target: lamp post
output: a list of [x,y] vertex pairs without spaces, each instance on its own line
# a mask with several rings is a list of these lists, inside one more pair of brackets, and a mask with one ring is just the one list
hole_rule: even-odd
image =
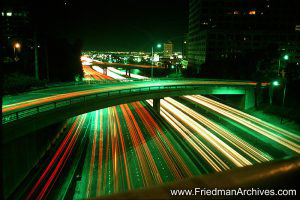
[[16,42],[13,47],[14,49],[14,58],[16,62],[18,59],[16,51],[16,48],[18,52],[19,51],[21,47],[20,43]]
[[[153,68],[154,54],[154,49],[152,45],[152,57],[151,55],[152,59],[152,63],[151,74],[151,78],[153,78]],[[161,44],[157,44],[156,46],[157,48],[161,48]]]
[[[278,76],[280,74],[281,62],[281,58],[279,58],[278,72]],[[283,57],[284,60],[288,60],[289,59],[289,55],[287,54],[286,53]]]
[[[283,99],[282,102],[282,111],[284,115],[285,98],[286,96],[286,91],[287,81],[285,76],[283,75],[285,74],[281,75],[284,76],[282,77],[284,81]],[[284,60],[288,60],[289,58],[290,57],[286,54],[284,57]],[[283,121],[283,116],[281,116],[281,125]]]

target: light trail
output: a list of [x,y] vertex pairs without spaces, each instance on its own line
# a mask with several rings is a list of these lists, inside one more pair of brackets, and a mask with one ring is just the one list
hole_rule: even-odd
[[238,110],[221,103],[212,100],[203,96],[198,95],[194,97],[201,99],[204,101],[212,104],[220,108],[228,111],[234,114],[246,119],[259,125],[266,128],[276,132],[277,133],[278,133],[298,142],[300,142],[300,136],[292,133],[279,127],[266,122],[253,116]]
[[[126,79],[126,78],[115,73],[108,69],[107,70],[107,76],[114,78],[112,79],[117,79],[122,80]],[[103,69],[101,67],[97,66],[92,66],[92,68],[98,72],[103,74]]]
[[50,162],[42,174],[33,187],[29,192],[25,199],[27,200],[35,198],[36,199],[45,199],[47,195],[53,186],[58,177],[62,170],[72,151],[77,140],[83,124],[85,120],[86,114],[85,114],[80,117],[78,117],[74,118],[74,122],[71,127],[67,135],[52,158]]
[[221,109],[214,105],[203,100],[201,96],[184,96],[184,98],[188,99],[194,102],[204,106],[211,109],[216,112],[233,120],[249,128],[254,131],[263,135],[290,149],[298,153],[300,153],[300,146],[292,141],[273,133],[247,120],[233,114],[225,110]]
[[[171,104],[177,108],[181,111],[188,115],[198,122],[203,124],[210,129],[216,134],[231,144],[235,146],[235,148],[239,149],[249,156],[257,162],[263,162],[272,160],[272,159],[269,155],[264,156],[264,153],[259,150],[253,146],[239,138],[233,134],[222,127],[218,125],[212,121],[196,112],[188,107],[171,98],[165,98],[166,101]],[[244,164],[248,165],[253,164],[247,160],[242,159],[246,162]]]
[[[115,73],[123,75],[126,75],[126,72],[121,71],[112,67],[108,67],[108,71],[109,70]],[[133,78],[140,79],[149,79],[149,77],[147,77],[135,74],[132,73],[130,76]]]

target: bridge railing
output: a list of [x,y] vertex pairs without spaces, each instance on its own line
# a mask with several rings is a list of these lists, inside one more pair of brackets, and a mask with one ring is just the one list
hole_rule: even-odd
[[[78,97],[69,98],[65,100],[57,100],[49,103],[43,104],[38,105],[33,107],[32,106],[16,111],[9,111],[6,113],[2,113],[2,124],[4,124],[30,116],[39,113],[76,103],[88,100],[92,98],[111,96],[117,94],[132,93],[155,90],[164,90],[188,88],[191,89],[197,89],[201,86],[207,85],[205,84],[198,84],[200,85],[195,84],[191,85],[186,84],[182,85],[151,86],[128,89],[117,90],[105,92],[101,92],[94,94],[82,95]],[[255,86],[256,84],[255,82],[243,81],[224,80],[216,79],[205,79],[191,78],[187,79],[175,78],[154,78],[150,79],[137,79],[115,80],[93,80],[87,83],[74,82],[75,85],[92,83],[97,84],[101,83],[104,84],[124,83],[133,82],[144,82],[148,81],[152,82],[167,81],[209,81],[209,82],[218,81],[218,86],[222,85],[222,81],[225,86],[227,82],[235,82],[241,85],[246,85]]]
[[[133,78],[108,80],[90,80],[76,81],[61,83],[50,83],[42,87],[34,88],[30,91],[49,88],[61,87],[70,86],[82,85],[99,84],[116,84],[120,83],[137,82],[143,82],[158,81],[156,82],[163,81],[213,81],[232,82],[236,82],[238,81],[236,80],[214,79],[209,79],[189,78],[167,78],[163,77],[165,78],[151,78],[139,79]],[[251,83],[252,85],[256,85],[256,83],[251,81],[242,80],[237,82],[249,83],[247,84]],[[269,83],[265,83],[261,86],[267,86],[268,84]]]
[[2,113],[2,124],[6,124],[26,117],[32,116],[36,114],[51,110],[78,103],[83,102],[85,102],[92,99],[108,97],[116,95],[125,94],[130,94],[153,91],[158,90],[162,91],[166,90],[191,89],[199,89],[200,86],[194,85],[170,85],[166,86],[151,86],[134,88],[117,90],[110,91],[104,92],[100,92],[92,94],[82,95],[62,100],[56,100],[52,102],[40,104],[36,106],[32,106],[22,109],[15,111],[9,111],[6,113]]

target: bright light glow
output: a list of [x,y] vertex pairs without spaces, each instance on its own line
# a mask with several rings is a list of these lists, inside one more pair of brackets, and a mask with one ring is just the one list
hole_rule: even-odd
[[157,48],[161,48],[162,45],[161,44],[157,44]]
[[12,12],[7,12],[6,15],[8,16],[12,16]]
[[284,60],[288,60],[289,58],[289,56],[288,55],[284,55]]
[[0,13],[2,14],[2,16],[6,15],[3,13],[5,12]]
[[153,62],[154,60],[154,62],[158,62],[159,60],[159,55],[158,54],[154,54]]
[[18,48],[18,50],[21,46],[20,43],[15,43],[14,48]]
[[273,84],[275,86],[279,86],[280,85],[279,81],[274,81]]
[[241,13],[238,11],[234,11],[234,15],[237,15]]
[[[107,70],[107,76],[109,76],[115,79],[123,79],[121,80],[125,79],[126,79],[126,78],[119,75],[111,71],[109,67]],[[92,68],[98,72],[102,73],[103,75],[103,69],[101,67],[97,66],[92,66]]]
[[249,10],[249,15],[255,15],[256,13],[256,11],[255,10],[251,10],[250,12]]
[[[122,75],[126,75],[126,72],[121,71],[112,67],[108,67],[108,70],[114,73]],[[142,76],[135,74],[134,74],[129,75],[133,78],[142,79],[148,79],[148,77]]]
[[81,61],[92,62],[93,60],[87,56],[86,55],[82,55],[84,56],[81,56],[80,60],[81,58]]
[[182,55],[178,55],[178,58],[181,59],[184,57]]
[[93,64],[90,62],[84,61],[83,60],[82,65],[86,65],[89,66]]

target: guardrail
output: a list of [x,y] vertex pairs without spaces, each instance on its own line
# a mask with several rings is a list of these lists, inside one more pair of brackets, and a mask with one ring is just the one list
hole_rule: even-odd
[[[78,97],[69,98],[65,100],[59,100],[51,102],[52,103],[41,104],[37,106],[23,109],[15,112],[12,111],[7,114],[3,113],[2,118],[2,124],[4,124],[30,116],[42,112],[72,104],[80,102],[84,102],[89,99],[94,98],[111,96],[117,94],[130,93],[146,91],[157,90],[174,89],[185,88],[196,89],[200,87],[200,83],[199,85],[178,85],[156,86],[151,86],[143,87],[128,89],[117,90],[105,92],[100,92],[95,94],[91,94]],[[244,83],[247,85],[255,86],[256,84],[255,82],[243,81],[224,80],[216,79],[205,79],[191,78],[187,79],[173,78],[163,78],[165,79],[157,78],[152,79],[136,79],[114,80],[93,80],[89,82],[84,81],[83,85],[91,83],[97,84],[101,83],[106,84],[135,82],[152,81],[169,81],[167,80],[174,81],[208,81],[229,82],[235,82]],[[82,82],[74,82],[75,86]],[[201,84],[202,87],[207,84]],[[217,85],[220,86],[220,84]]]
[[197,85],[170,85],[166,86],[151,86],[135,88],[126,89],[118,90],[103,92],[96,93],[94,94],[82,95],[78,97],[74,97],[63,100],[59,100],[48,103],[41,104],[33,107],[23,109],[16,111],[12,111],[8,114],[2,113],[2,124],[4,124],[21,119],[27,117],[31,116],[35,114],[55,109],[73,104],[97,98],[109,97],[111,96],[123,94],[137,93],[151,91],[155,90],[159,90],[164,91],[162,90],[179,89],[188,88],[193,89],[197,89],[201,86],[200,85],[196,86]]
[[[233,80],[215,79],[209,79],[189,78],[147,78],[143,79],[127,78],[129,79],[124,79],[120,80],[116,79],[112,80],[91,80],[77,81],[61,83],[51,83],[44,86],[43,87],[33,88],[29,91],[44,89],[67,86],[85,85],[94,84],[110,84],[119,83],[138,82],[142,82],[161,81],[213,81],[232,82],[237,82],[237,80]],[[238,82],[243,82],[241,83],[256,85],[256,83],[254,82],[242,80],[238,80]],[[266,86],[270,84],[268,83],[262,83],[262,86]]]

